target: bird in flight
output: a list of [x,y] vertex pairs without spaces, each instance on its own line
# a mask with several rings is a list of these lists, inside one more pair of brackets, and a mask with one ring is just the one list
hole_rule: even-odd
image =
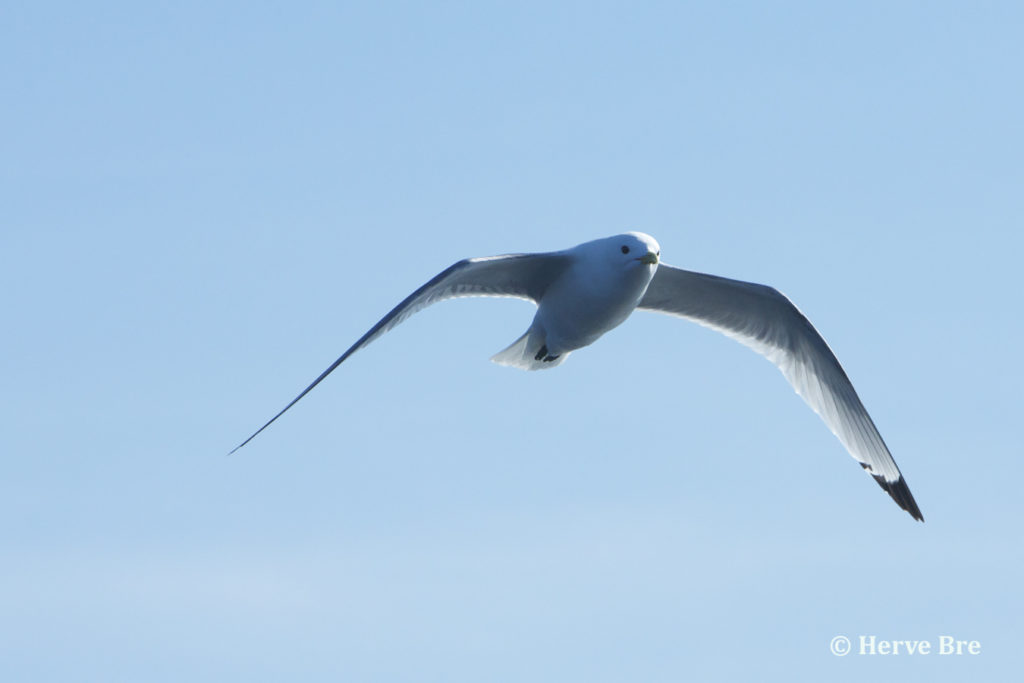
[[470,258],[456,262],[407,297],[380,320],[285,407],[232,451],[237,451],[285,413],[350,356],[425,307],[450,298],[486,296],[522,298],[534,302],[538,308],[531,324],[523,335],[491,359],[497,363],[527,370],[554,368],[564,362],[572,352],[587,346],[626,320],[634,310],[647,310],[684,318],[720,332],[753,349],[777,366],[798,394],[817,413],[854,458],[896,502],[916,520],[924,519],[897,465],[841,365],[821,335],[789,299],[772,287],[679,269],[661,262],[659,243],[647,234],[631,232],[587,242],[563,251]]

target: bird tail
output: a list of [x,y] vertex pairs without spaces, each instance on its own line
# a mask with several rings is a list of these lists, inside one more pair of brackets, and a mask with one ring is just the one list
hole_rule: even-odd
[[498,364],[526,370],[535,370],[546,369],[558,366],[568,357],[569,353],[565,352],[551,360],[543,360],[550,355],[541,353],[545,346],[544,333],[532,326],[525,333],[505,349],[492,356],[490,360]]

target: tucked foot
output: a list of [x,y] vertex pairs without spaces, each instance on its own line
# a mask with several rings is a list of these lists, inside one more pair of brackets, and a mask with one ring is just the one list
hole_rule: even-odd
[[561,354],[557,355],[550,355],[547,345],[543,345],[536,354],[534,358],[537,361],[547,362],[551,362],[559,358]]

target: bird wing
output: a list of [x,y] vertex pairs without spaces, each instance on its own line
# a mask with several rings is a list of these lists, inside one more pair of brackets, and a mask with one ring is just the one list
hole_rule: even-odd
[[826,342],[807,319],[788,298],[772,287],[683,270],[663,264],[659,266],[638,308],[679,316],[718,331],[753,349],[777,366],[804,401],[820,416],[849,452],[896,502],[917,520],[924,521],[921,513],[898,467],[845,372]]
[[514,254],[461,260],[443,271],[408,296],[381,319],[285,407],[249,437],[230,452],[233,453],[253,439],[308,393],[351,355],[427,306],[450,298],[490,296],[519,298],[538,302],[552,282],[558,278],[568,265],[569,256],[562,251],[536,254]]

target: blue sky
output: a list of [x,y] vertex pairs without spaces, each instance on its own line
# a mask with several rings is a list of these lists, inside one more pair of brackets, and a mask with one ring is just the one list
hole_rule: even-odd
[[[1019,673],[1022,599],[1019,316],[1024,172],[1021,10],[1017,3],[480,3],[138,4],[57,2],[5,6],[0,23],[0,278],[4,315],[0,501],[0,672],[5,680],[62,681],[425,681],[1001,680]],[[669,264],[774,285],[795,300],[836,351],[906,476],[928,522],[916,524],[884,495],[766,361],[724,337],[675,319],[640,313],[553,372],[523,373],[486,362],[526,328],[533,310],[521,301],[467,300],[437,305],[358,354],[259,438],[230,458],[224,454],[272,415],[400,299],[453,261],[467,256],[558,249],[629,229],[655,235]],[[833,657],[833,636],[936,640],[943,634],[981,642],[979,656]]]

